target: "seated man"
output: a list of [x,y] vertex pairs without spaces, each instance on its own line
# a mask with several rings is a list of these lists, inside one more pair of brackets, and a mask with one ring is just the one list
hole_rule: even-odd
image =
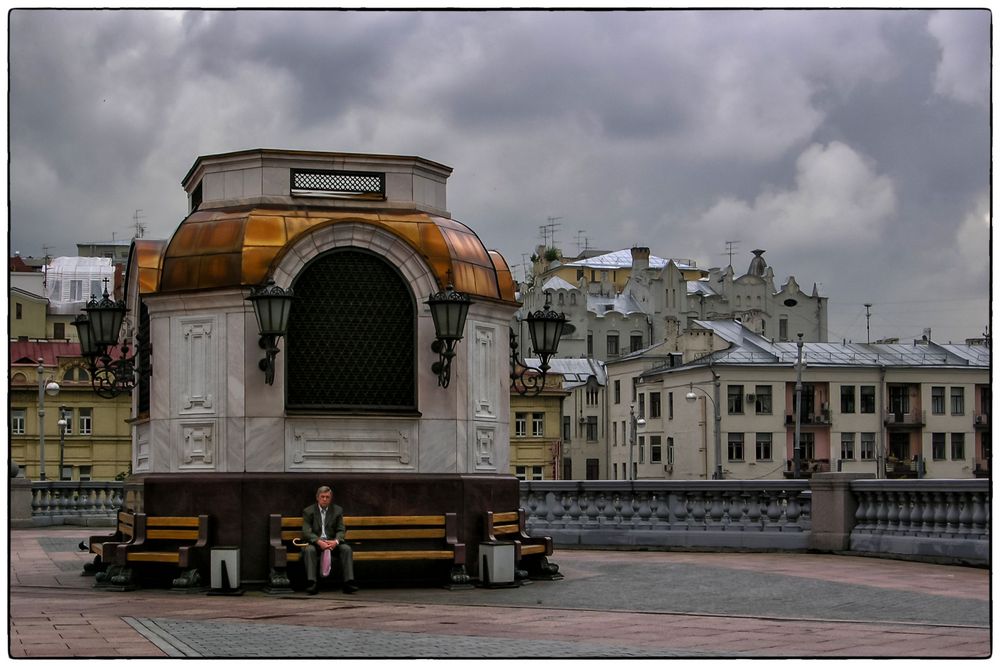
[[326,485],[317,490],[316,497],[317,503],[303,509],[302,535],[308,546],[303,547],[302,551],[308,585],[307,594],[312,595],[318,594],[320,557],[324,551],[331,551],[327,557],[338,556],[343,574],[343,593],[353,593],[359,589],[354,582],[352,548],[344,541],[345,531],[343,508],[332,503],[332,489]]

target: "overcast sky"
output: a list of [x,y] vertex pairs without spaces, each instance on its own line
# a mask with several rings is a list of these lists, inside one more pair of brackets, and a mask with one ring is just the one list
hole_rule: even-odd
[[417,155],[454,167],[448,186],[448,209],[516,267],[541,241],[538,228],[557,216],[556,244],[571,256],[585,243],[607,251],[647,244],[656,256],[694,259],[702,267],[728,265],[727,241],[734,241],[733,267],[745,273],[755,248],[764,249],[779,286],[792,274],[800,285],[830,298],[829,339],[866,340],[864,303],[872,303],[871,337],[918,338],[926,326],[939,343],[980,335],[988,324],[990,301],[990,14],[986,11],[792,11],[468,12],[55,11],[23,10],[9,14],[9,143],[10,249],[28,256],[76,254],[75,242],[131,237],[138,208],[148,238],[168,238],[185,215],[186,197],[179,183],[197,156],[259,147]]

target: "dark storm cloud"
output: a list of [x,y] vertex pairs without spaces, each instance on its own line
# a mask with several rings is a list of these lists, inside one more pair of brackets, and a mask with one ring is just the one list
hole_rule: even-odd
[[127,237],[134,209],[142,209],[148,237],[168,237],[184,215],[186,201],[178,183],[197,155],[258,147],[417,154],[456,168],[449,184],[449,209],[515,265],[533,251],[547,216],[561,216],[557,242],[574,254],[578,237],[609,250],[645,243],[658,255],[696,259],[702,267],[724,264],[725,241],[736,241],[735,270],[745,270],[752,248],[765,248],[780,284],[792,273],[807,290],[816,282],[831,299],[831,339],[864,337],[863,302],[874,302],[873,335],[917,336],[929,325],[938,339],[960,339],[982,331],[988,302],[989,84],[989,13],[906,11],[383,12],[379,11],[93,11],[18,11],[10,14],[10,144],[11,242],[26,255],[66,238],[55,252],[72,255],[75,241]]

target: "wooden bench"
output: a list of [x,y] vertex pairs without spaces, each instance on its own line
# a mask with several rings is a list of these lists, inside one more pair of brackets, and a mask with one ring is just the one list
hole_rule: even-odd
[[563,578],[558,572],[558,565],[549,562],[547,557],[553,554],[552,538],[547,536],[529,536],[526,532],[526,518],[524,508],[515,511],[503,512],[486,511],[484,518],[484,537],[486,542],[497,542],[506,541],[513,542],[515,549],[515,565],[517,578],[545,579],[550,580]]
[[[469,585],[469,578],[465,571],[466,553],[465,544],[458,541],[457,515],[453,512],[440,515],[402,516],[346,516],[344,520],[346,530],[345,540],[352,549],[354,562],[377,561],[450,561],[452,565],[450,576],[451,588]],[[302,540],[302,517],[271,514],[269,518],[269,563],[271,569],[268,588],[269,592],[288,591],[290,584],[286,569],[290,563],[301,562],[301,548],[307,545]]]
[[80,542],[80,549],[95,554],[93,562],[85,564],[83,574],[87,576],[95,576],[99,583],[104,581],[108,566],[115,562],[115,552],[118,544],[131,542],[134,536],[134,529],[135,521],[134,514],[126,511],[119,511],[117,518],[117,531],[110,535],[101,535],[88,537],[88,543]]
[[190,516],[149,516],[139,512],[134,516],[133,537],[131,541],[114,545],[114,562],[118,570],[109,577],[110,583],[129,589],[135,586],[133,567],[154,564],[176,565],[181,571],[180,576],[172,580],[173,588],[197,588],[202,584],[198,566],[207,549],[209,524],[208,515]]

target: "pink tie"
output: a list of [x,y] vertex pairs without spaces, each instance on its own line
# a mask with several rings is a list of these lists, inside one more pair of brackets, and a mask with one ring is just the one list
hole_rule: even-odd
[[323,577],[327,577],[330,575],[332,567],[331,549],[324,549],[321,553],[321,573]]

